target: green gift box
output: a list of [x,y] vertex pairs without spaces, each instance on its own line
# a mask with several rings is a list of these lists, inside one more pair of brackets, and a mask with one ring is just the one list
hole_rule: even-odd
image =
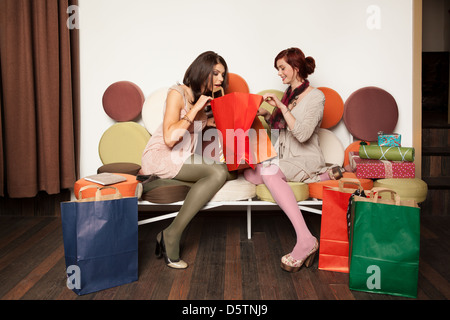
[[[356,197],[352,199],[350,220],[350,251],[349,255],[350,261],[349,288],[352,290],[414,298],[417,298],[417,288],[419,264],[420,240],[420,209],[414,200],[401,200],[395,191],[382,188],[373,188],[370,198]],[[391,192],[391,199],[379,199],[378,195],[383,192]]]

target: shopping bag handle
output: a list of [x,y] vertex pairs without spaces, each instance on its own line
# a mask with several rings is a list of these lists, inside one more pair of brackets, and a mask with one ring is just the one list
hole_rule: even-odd
[[99,189],[99,187],[95,185],[89,185],[85,186],[81,188],[80,187],[78,199],[81,200],[85,200],[82,197],[82,192],[88,189],[92,188]]
[[391,195],[391,200],[395,202],[396,205],[400,205],[400,201],[401,201],[400,197],[397,192],[391,189],[378,187],[376,187],[372,189],[370,193],[370,197],[373,202],[376,203],[378,202],[378,195],[384,192],[389,192]]
[[348,184],[352,184],[357,186],[357,188],[354,188],[360,190],[360,191],[364,190],[359,180],[358,179],[346,178],[341,178],[339,181],[339,188],[341,191],[343,190],[345,185]]
[[214,96],[216,92],[221,91],[223,97],[225,95],[224,92],[224,91],[223,87],[221,87],[215,90],[213,90],[212,95],[213,100],[215,97],[216,96]]
[[[120,199],[122,198],[122,194],[120,192],[116,187],[112,186],[107,186],[99,188],[98,189],[96,193],[95,201],[107,200]],[[112,194],[104,195],[103,196],[102,191],[106,189],[114,189],[116,193]]]
[[[108,200],[121,199],[122,195],[119,190],[115,187],[111,186],[100,187],[95,185],[89,185],[81,188],[80,187],[79,194],[79,198],[78,196],[79,201],[85,202],[88,201],[97,201]],[[94,188],[97,189],[96,193],[94,198],[89,198],[83,199],[82,196],[82,192],[90,188]],[[113,194],[103,195],[101,191],[105,189],[115,189],[116,192]]]

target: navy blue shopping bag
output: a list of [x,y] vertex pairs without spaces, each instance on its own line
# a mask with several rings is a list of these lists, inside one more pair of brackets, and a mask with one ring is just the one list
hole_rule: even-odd
[[61,203],[61,214],[67,276],[67,287],[79,295],[83,295],[133,282],[138,280],[138,206],[136,197],[123,198],[117,189],[114,195],[101,195],[101,190],[107,187],[88,186],[80,190],[80,194],[87,188],[94,187],[98,189],[95,198],[85,199],[77,201]]

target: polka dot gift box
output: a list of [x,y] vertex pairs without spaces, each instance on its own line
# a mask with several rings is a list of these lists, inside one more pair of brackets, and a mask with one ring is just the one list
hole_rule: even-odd
[[365,159],[361,159],[358,152],[350,152],[349,155],[350,160],[350,164],[352,168],[355,172],[358,179],[377,179],[384,178],[388,179],[393,178],[415,178],[415,166],[414,162],[402,161],[391,161],[381,160]]

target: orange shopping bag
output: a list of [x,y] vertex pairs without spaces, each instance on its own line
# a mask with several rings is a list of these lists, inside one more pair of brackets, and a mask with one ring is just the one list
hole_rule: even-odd
[[259,108],[263,101],[263,96],[245,93],[234,92],[211,101],[211,105],[217,129],[220,133],[220,138],[222,145],[224,158],[229,171],[233,171],[250,167],[255,168],[256,164],[277,156],[269,137],[259,118],[256,115]]
[[[318,268],[321,270],[349,273],[349,248],[348,225],[347,215],[350,197],[358,190],[360,194],[364,191],[358,179],[342,178],[339,181],[339,187],[323,187],[323,199],[321,225],[319,259],[319,264]],[[345,188],[346,184],[351,184],[356,188]]]

